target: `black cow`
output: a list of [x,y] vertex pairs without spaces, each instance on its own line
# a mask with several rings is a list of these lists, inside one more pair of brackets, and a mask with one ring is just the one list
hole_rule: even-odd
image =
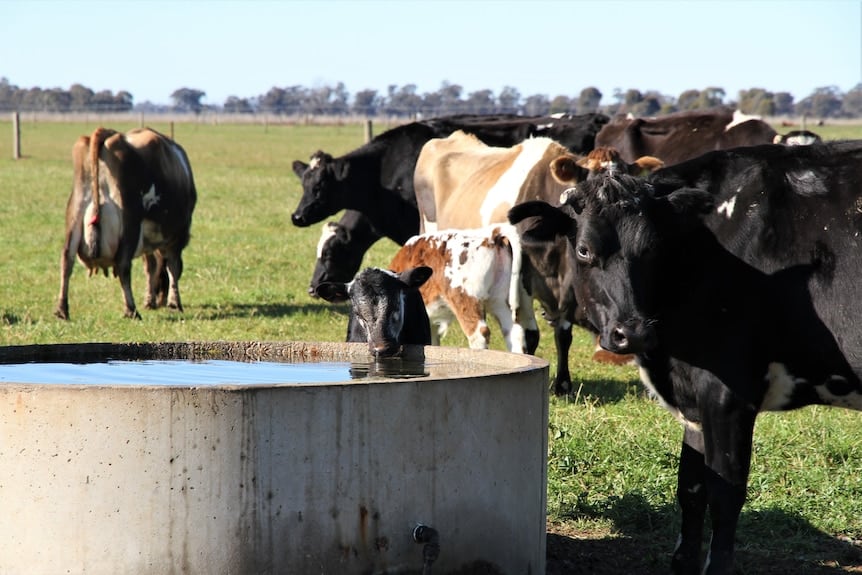
[[381,236],[364,215],[353,210],[345,210],[339,222],[327,222],[322,228],[317,248],[317,257],[308,291],[311,296],[316,297],[315,287],[325,282],[345,282],[351,280],[360,269],[364,254]]
[[[656,172],[648,182],[623,176],[598,178],[579,186],[560,209],[538,202],[514,207],[510,218],[540,217],[549,232],[569,238],[574,254],[576,296],[591,323],[600,331],[602,346],[617,353],[636,353],[643,382],[685,426],[679,469],[678,497],[682,512],[682,533],[671,564],[675,573],[700,573],[703,521],[708,508],[713,530],[705,574],[732,574],[735,528],[745,497],[755,420],[759,411],[792,409],[818,403],[862,410],[862,333],[856,320],[862,310],[862,288],[857,279],[862,260],[858,237],[862,229],[862,203],[857,186],[862,177],[862,142],[803,147],[766,146],[712,153],[693,166],[684,164]],[[703,189],[677,186],[698,183]]]
[[197,197],[191,166],[183,148],[171,139],[149,128],[136,129],[125,133],[98,127],[91,136],[80,136],[73,147],[74,183],[66,208],[65,240],[60,260],[60,290],[54,315],[62,319],[69,319],[68,296],[69,282],[76,256],[92,273],[110,268],[119,280],[123,291],[125,317],[140,319],[131,290],[131,265],[133,258],[142,255],[147,279],[146,308],[154,308],[166,302],[170,308],[183,311],[178,286],[183,269],[182,252],[189,242],[192,216]]
[[[617,117],[602,127],[595,140],[595,146],[610,146],[616,148],[627,162],[632,162],[640,156],[654,156],[659,158],[667,165],[679,163],[710,151],[735,147],[774,143],[799,143],[801,138],[786,140],[767,123],[754,116],[747,116],[731,109],[722,107],[708,110],[679,112],[653,118]],[[816,134],[808,132],[812,136],[816,138]]]
[[389,357],[398,354],[404,345],[410,344],[427,345],[431,344],[431,326],[419,288],[431,277],[432,269],[426,266],[420,266],[397,273],[379,268],[367,268],[361,272],[350,283],[332,282],[320,284],[316,290],[317,295],[331,303],[349,301],[351,309],[348,324],[346,342],[366,342],[372,355],[376,357]]

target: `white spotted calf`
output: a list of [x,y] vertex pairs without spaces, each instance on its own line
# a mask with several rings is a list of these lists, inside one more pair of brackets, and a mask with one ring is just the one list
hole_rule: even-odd
[[508,350],[520,353],[534,353],[538,340],[538,329],[530,299],[521,282],[521,252],[520,241],[513,225],[499,224],[484,228],[465,230],[446,230],[414,236],[401,249],[392,260],[390,268],[396,271],[406,270],[419,265],[429,266],[434,272],[431,277],[420,289],[431,323],[438,328],[432,331],[432,343],[438,344],[453,318],[457,320],[468,339],[471,349],[485,349],[489,347],[490,331],[485,319],[487,309],[499,323]]

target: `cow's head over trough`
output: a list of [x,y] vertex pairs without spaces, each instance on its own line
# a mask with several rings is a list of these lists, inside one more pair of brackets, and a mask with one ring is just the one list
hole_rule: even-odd
[[368,343],[370,353],[376,357],[387,357],[397,355],[404,344],[431,344],[430,324],[419,289],[432,275],[432,268],[425,266],[419,266],[398,273],[378,268],[367,268],[359,273],[350,283],[328,282],[319,284],[315,291],[318,296],[332,303],[349,301],[351,307],[348,328],[347,341],[364,341]]
[[562,206],[556,207],[542,201],[526,202],[515,206],[508,212],[512,224],[534,217],[533,233],[542,234],[551,241],[558,236],[565,236],[571,244],[570,257],[574,258],[574,288],[576,298],[590,322],[600,335],[600,346],[614,353],[647,353],[657,344],[657,323],[661,321],[660,313],[670,295],[662,288],[668,276],[680,277],[671,267],[696,255],[685,253],[690,233],[709,233],[699,217],[712,209],[714,201],[710,194],[702,190],[683,188],[663,196],[656,196],[646,180],[622,174],[602,174],[580,183],[566,191],[561,198]]
[[308,164],[298,160],[293,162],[293,171],[300,179],[302,186],[303,194],[297,207],[291,217],[292,223],[299,227],[305,227],[319,222],[344,208],[345,182],[349,171],[349,164],[322,151],[317,151],[312,155]]

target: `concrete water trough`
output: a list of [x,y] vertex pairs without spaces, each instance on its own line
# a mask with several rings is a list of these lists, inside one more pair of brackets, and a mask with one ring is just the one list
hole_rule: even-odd
[[[291,342],[196,342],[153,344],[73,344],[0,347],[0,573],[295,574],[457,573],[544,574],[545,544],[548,363],[536,357],[495,351],[436,347],[409,347],[404,356],[421,369],[377,376],[364,344]],[[254,380],[256,364],[347,364],[337,381]],[[126,381],[124,372],[73,379],[29,380],[13,370],[34,366],[44,374],[108,363],[144,365],[145,376]],[[172,367],[175,360],[196,364],[239,362],[248,379],[189,383],[187,369]]]

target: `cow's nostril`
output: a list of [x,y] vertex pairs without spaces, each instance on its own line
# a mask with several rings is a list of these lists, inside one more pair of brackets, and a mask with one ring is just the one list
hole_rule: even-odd
[[305,225],[304,218],[296,214],[291,215],[291,220],[294,225],[300,227],[304,227]]

